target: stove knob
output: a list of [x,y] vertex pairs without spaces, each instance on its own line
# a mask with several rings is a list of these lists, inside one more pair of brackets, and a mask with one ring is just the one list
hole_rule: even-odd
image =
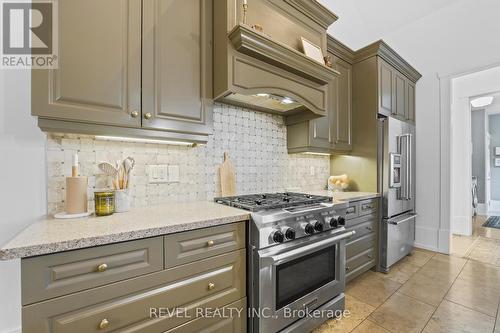
[[305,225],[304,230],[306,234],[310,235],[314,234],[315,230],[314,226],[312,225],[314,224],[309,223]]
[[317,220],[314,224],[314,229],[319,232],[322,232],[324,228],[322,223],[318,221]]
[[344,217],[340,216],[338,218],[338,224],[341,226],[345,226],[346,221]]
[[272,237],[273,241],[276,243],[283,243],[285,239],[285,237],[282,231],[278,230],[277,230],[273,232]]
[[334,217],[330,219],[330,223],[329,223],[332,228],[338,228],[339,224],[338,218],[340,217],[337,216],[335,217]]
[[296,234],[295,230],[291,228],[287,228],[285,231],[285,235],[286,239],[290,240],[294,240],[296,238]]

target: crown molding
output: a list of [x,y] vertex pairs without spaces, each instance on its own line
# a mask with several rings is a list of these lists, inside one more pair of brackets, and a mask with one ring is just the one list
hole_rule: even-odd
[[283,0],[288,4],[304,14],[320,25],[325,29],[338,20],[338,16],[327,8],[315,0]]

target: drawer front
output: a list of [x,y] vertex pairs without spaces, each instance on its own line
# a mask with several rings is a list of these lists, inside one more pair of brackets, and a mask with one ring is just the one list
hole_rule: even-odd
[[364,273],[369,270],[375,266],[375,260],[372,260],[360,266],[355,269],[350,270],[346,275],[346,282],[349,282],[358,276]]
[[351,230],[355,228],[360,224],[365,223],[369,221],[378,221],[379,217],[378,218],[377,214],[369,214],[371,215],[366,215],[362,216],[352,219],[346,221],[346,226],[345,224],[346,229],[347,229]]
[[375,233],[376,231],[377,224],[375,220],[370,220],[368,221],[360,224],[348,229],[355,231],[355,235],[349,239],[350,241],[351,242],[355,240],[363,237],[371,233]]
[[369,199],[371,200],[366,200],[358,202],[359,208],[359,216],[362,216],[376,213],[378,209],[378,199]]
[[245,249],[164,271],[75,294],[28,306],[23,308],[23,333],[70,333],[81,332],[90,333],[107,332],[150,333],[164,332],[195,319],[197,308],[219,308],[245,297],[245,255]]
[[246,317],[246,298],[244,298],[227,306],[220,310],[220,315],[214,313],[204,318],[199,318],[170,330],[164,333],[191,333],[195,332],[212,333],[246,333],[247,320]]
[[346,247],[346,256],[347,260],[357,255],[362,252],[371,248],[374,248],[375,244],[375,235],[376,234],[372,233],[357,239],[348,243]]
[[169,268],[207,258],[224,253],[241,249],[245,247],[245,222],[232,224],[175,234],[165,236],[165,267]]
[[22,298],[23,304],[28,304],[92,288],[162,270],[163,266],[163,246],[162,237],[152,238],[72,251],[25,259],[22,260]]
[[351,203],[347,209],[346,211],[346,215],[345,216],[346,220],[353,219],[357,217],[358,217],[359,213],[358,211],[359,207],[358,207],[357,203]]
[[362,266],[363,266],[369,262],[374,262],[375,260],[375,248],[371,248],[365,251],[364,251],[353,257],[352,257],[346,261],[346,274],[348,274],[353,271]]

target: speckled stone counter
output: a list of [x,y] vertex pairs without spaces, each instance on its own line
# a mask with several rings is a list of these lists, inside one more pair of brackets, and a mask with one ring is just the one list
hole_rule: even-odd
[[90,247],[131,240],[145,238],[242,221],[247,220],[251,217],[248,212],[212,202],[200,201],[201,202],[177,203],[165,204],[151,207],[137,208],[127,212],[104,217],[93,217],[69,220],[61,220],[50,218],[42,219],[29,226],[0,249],[0,260],[5,260],[28,257]]

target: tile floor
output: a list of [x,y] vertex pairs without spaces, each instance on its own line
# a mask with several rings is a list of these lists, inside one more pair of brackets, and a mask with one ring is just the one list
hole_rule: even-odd
[[346,291],[346,309],[350,311],[351,316],[338,320],[329,320],[311,333],[365,333],[409,333],[413,332],[434,333],[500,333],[500,230],[483,230],[481,226],[485,217],[478,217],[475,222],[474,235],[470,240],[462,236],[458,241],[452,240],[455,246],[450,256],[419,249],[415,250],[412,256],[406,257],[392,268],[388,274],[369,271],[348,284]]

